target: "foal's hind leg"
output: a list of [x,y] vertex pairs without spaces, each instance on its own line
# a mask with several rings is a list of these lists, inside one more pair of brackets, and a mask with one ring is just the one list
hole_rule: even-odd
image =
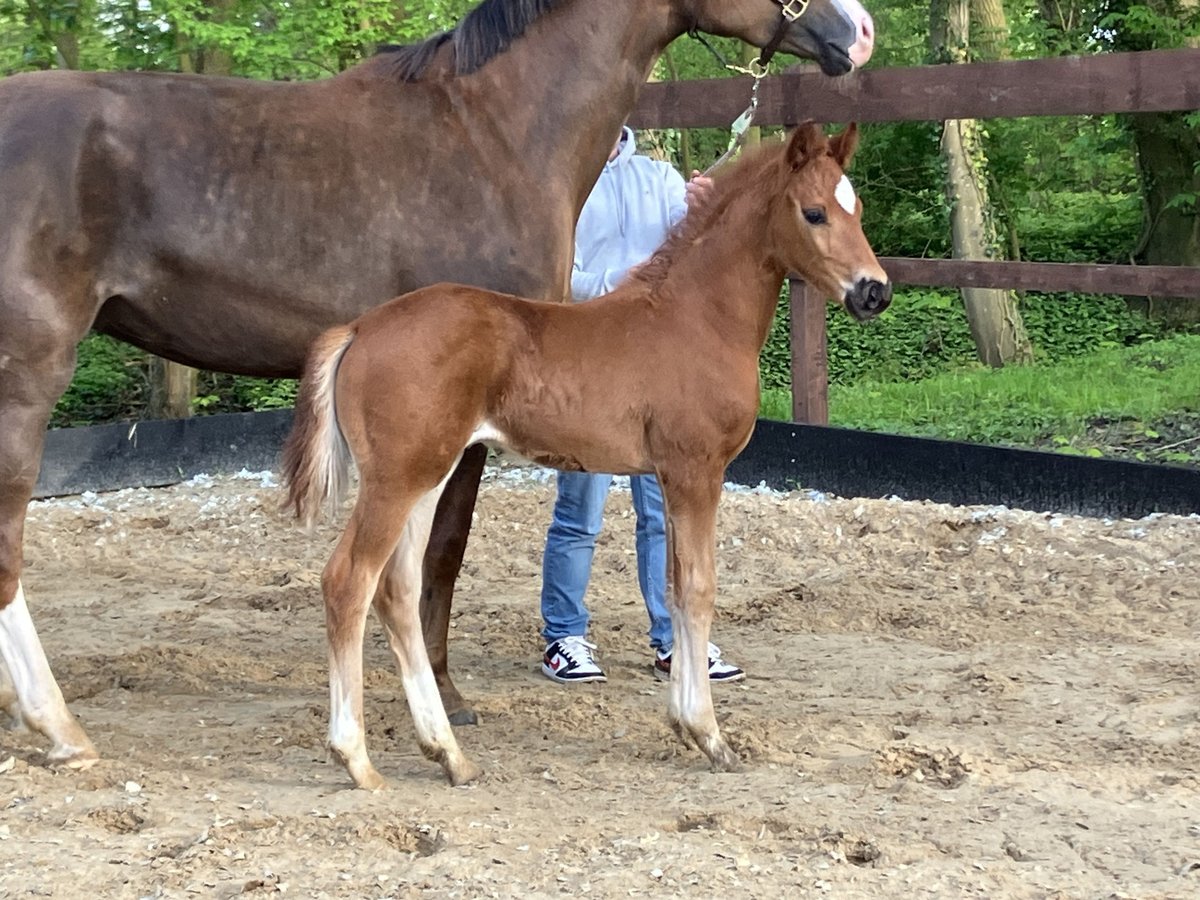
[[79,768],[91,765],[98,758],[94,747],[68,708],[54,678],[28,610],[21,581],[24,519],[38,472],[45,430],[54,403],[69,383],[75,360],[75,344],[86,329],[86,323],[67,323],[57,318],[52,298],[11,292],[0,282],[0,660],[8,670],[10,689],[6,705],[17,720],[48,737],[53,744],[48,754],[49,762]]
[[461,785],[478,777],[483,771],[463,755],[452,731],[427,654],[418,612],[422,556],[425,550],[442,486],[438,486],[415,505],[375,598],[375,608],[384,626],[392,650],[397,660],[420,746],[427,757],[438,762],[452,785]]
[[671,615],[674,632],[668,714],[669,720],[680,739],[687,743],[689,736],[708,757],[714,770],[730,771],[737,767],[738,759],[721,735],[715,717],[708,674],[708,640],[714,612],[716,581],[715,553],[717,508],[721,487],[720,475],[716,479],[694,475],[676,481],[668,474],[660,473],[667,509],[671,535],[670,548]]
[[454,586],[463,560],[479,485],[487,454],[486,446],[474,445],[465,451],[444,490],[434,518],[428,548],[425,552],[420,611],[426,649],[442,701],[451,722],[456,725],[477,724],[477,716],[453,684],[448,669],[448,635]]
[[[415,606],[417,596],[416,571],[436,502],[436,492],[415,498],[412,492],[376,482],[364,473],[360,482],[359,497],[346,530],[324,572],[322,580],[330,658],[330,693],[331,703],[329,748],[342,761],[358,788],[377,790],[386,784],[369,760],[366,748],[363,709],[362,649],[367,605],[378,590],[380,576],[393,554],[404,564],[404,575],[412,575],[412,583],[384,593],[385,598],[397,593],[410,598],[407,624],[402,616],[388,615],[389,639],[394,628],[400,639],[397,656],[408,655],[408,667],[401,657],[406,692],[426,752],[438,753],[449,777],[467,779],[477,773],[457,748],[423,652]],[[421,650],[419,655],[409,650],[414,645]]]

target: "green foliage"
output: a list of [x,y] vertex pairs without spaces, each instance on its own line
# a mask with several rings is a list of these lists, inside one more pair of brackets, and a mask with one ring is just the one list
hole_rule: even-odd
[[1200,34],[1200,8],[1184,0],[1152,0],[1146,3],[1134,3],[1127,0],[1109,0],[1106,14],[1101,17],[1098,24],[1100,33],[1116,47],[1123,50],[1168,49],[1185,46],[1185,39]]
[[[975,349],[957,292],[931,289],[899,289],[889,309],[873,321],[858,324],[837,306],[829,306],[827,317],[829,376],[831,385],[849,386],[861,383],[909,382],[976,367]],[[1166,336],[1166,326],[1130,309],[1121,297],[1030,293],[1022,304],[1022,314],[1038,360],[1055,363],[1104,349],[1129,346]],[[790,316],[785,296],[779,305],[769,338],[760,360],[760,381],[765,389],[790,389]]]
[[288,408],[294,405],[298,382],[292,379],[265,379],[204,372],[199,380],[196,404],[196,412],[207,414]]
[[72,383],[54,409],[51,421],[52,427],[67,427],[136,418],[145,404],[148,393],[148,366],[146,354],[131,346],[99,334],[91,334],[78,347],[78,362]]
[[832,388],[830,398],[831,420],[849,427],[995,443],[1031,444],[1046,441],[1069,444],[1097,420],[1146,420],[1176,412],[1200,410],[1200,335],[1179,335],[1135,347],[1106,350],[1064,361],[998,370],[983,369],[946,374],[914,384],[873,384]]
[[[1171,338],[1032,366],[956,371],[914,383],[881,383],[865,381],[853,386],[834,386],[829,394],[831,423],[858,429],[996,444],[1012,444],[1092,456],[1114,456],[1161,462],[1200,464],[1200,335],[1177,335]],[[762,415],[785,420],[790,418],[790,393],[780,390],[763,392]]]

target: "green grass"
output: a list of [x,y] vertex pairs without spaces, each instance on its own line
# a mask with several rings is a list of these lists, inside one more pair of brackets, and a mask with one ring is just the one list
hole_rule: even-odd
[[[1183,419],[1194,423],[1200,410],[1200,335],[1184,335],[1131,347],[1107,350],[1064,362],[994,370],[971,368],[909,383],[862,383],[830,387],[830,424],[860,429],[990,443],[1063,448],[1066,452],[1106,453],[1113,423],[1122,423],[1120,443],[1128,445],[1130,436],[1178,445],[1168,461],[1192,461],[1183,457],[1200,456],[1200,442],[1172,435],[1170,442],[1157,433],[1153,423]],[[767,418],[790,419],[790,392],[776,390],[763,393],[762,414]]]

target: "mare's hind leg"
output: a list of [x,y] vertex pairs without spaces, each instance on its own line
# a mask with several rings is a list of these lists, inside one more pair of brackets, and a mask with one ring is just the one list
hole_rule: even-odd
[[54,403],[69,383],[75,360],[75,344],[86,329],[86,323],[78,327],[59,321],[48,298],[6,292],[0,283],[0,657],[9,675],[8,707],[23,724],[47,737],[53,743],[47,758],[53,763],[80,768],[93,764],[98,757],[92,744],[66,705],[52,673],[26,605],[21,579],[24,520],[37,476],[47,423]]
[[477,724],[477,717],[452,682],[448,670],[448,635],[454,586],[463,560],[479,485],[487,454],[484,445],[474,445],[466,450],[446,485],[434,517],[428,547],[425,552],[420,612],[426,649],[442,701],[451,722],[456,725]]
[[477,778],[483,771],[461,752],[450,725],[427,653],[418,610],[421,587],[421,566],[443,484],[419,500],[409,517],[399,544],[390,561],[374,601],[376,611],[385,628],[389,643],[398,663],[419,743],[424,754],[441,765],[450,783],[457,786]]
[[708,640],[714,612],[716,583],[715,549],[717,508],[721,489],[720,474],[713,478],[692,471],[683,478],[672,478],[670,474],[660,472],[670,528],[670,609],[674,633],[668,713],[669,722],[686,745],[689,736],[708,757],[714,770],[734,770],[739,760],[721,735],[715,717],[708,674]]

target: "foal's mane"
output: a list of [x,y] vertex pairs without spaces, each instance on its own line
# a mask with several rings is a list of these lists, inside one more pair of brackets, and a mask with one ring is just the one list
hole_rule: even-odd
[[737,161],[715,175],[711,194],[700,207],[690,211],[675,227],[668,238],[645,264],[635,270],[631,278],[652,285],[660,284],[665,278],[676,256],[699,241],[714,225],[722,220],[731,205],[736,201],[748,200],[757,208],[765,210],[771,199],[782,191],[792,173],[783,160],[788,148],[785,141],[771,141],[744,153]]
[[438,50],[448,42],[453,50],[455,75],[465,75],[475,72],[496,56],[504,52],[514,40],[522,36],[529,25],[563,0],[486,0],[471,11],[452,29],[415,44],[405,45],[383,45],[374,57],[386,70],[402,81],[416,81],[424,74]]

